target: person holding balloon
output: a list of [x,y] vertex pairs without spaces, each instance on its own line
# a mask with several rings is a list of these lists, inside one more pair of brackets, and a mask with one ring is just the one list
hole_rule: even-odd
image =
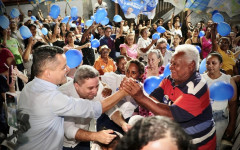
[[[142,82],[144,82],[148,77],[157,76],[157,77],[162,74],[163,74],[164,70],[164,67],[162,66],[163,62],[163,57],[160,51],[159,51],[155,49],[153,50],[148,51],[148,64],[145,68],[145,71],[142,77]],[[139,106],[139,115],[146,117],[149,116],[153,116],[154,114],[146,109],[142,108],[144,107]]]
[[216,36],[216,31],[217,25],[215,22],[212,26],[211,34],[212,42],[212,51],[216,51],[216,52],[220,53],[223,59],[222,69],[227,72],[225,73],[228,74],[232,76],[234,75],[238,75],[237,69],[236,67],[236,63],[235,59],[237,58],[240,53],[240,51],[233,53],[230,49],[229,51],[230,45],[230,39],[227,37],[221,37],[217,43]]
[[154,45],[157,41],[157,39],[153,40],[148,37],[148,34],[149,32],[147,27],[142,27],[140,31],[140,33],[141,37],[138,39],[138,43],[137,43],[139,50],[139,57],[141,57],[146,64],[147,60],[147,51],[151,50],[149,49],[154,49],[155,47],[155,45]]
[[128,59],[126,60],[137,59],[138,57],[138,46],[139,45],[135,44],[135,35],[136,34],[130,33],[125,37],[125,41],[123,45],[122,43],[120,46],[120,54],[126,57]]
[[[213,52],[215,53],[210,53],[207,57],[206,64],[207,72],[201,75],[206,81],[209,87],[214,83],[218,82],[219,81],[225,81],[226,83],[230,83],[232,86],[234,91],[233,92],[234,94],[231,99],[227,100],[228,99],[217,100],[211,99],[211,104],[213,113],[213,117],[215,122],[216,129],[217,145],[217,150],[222,148],[221,147],[221,141],[223,137],[230,140],[234,133],[235,129],[236,118],[237,106],[237,88],[235,82],[231,77],[232,76],[224,74],[220,71],[223,61],[222,57],[219,53]],[[219,93],[219,95],[227,95],[227,91],[226,93]],[[218,90],[217,88],[213,90]]]
[[199,28],[195,27],[192,33],[192,37],[186,40],[185,44],[191,44],[196,46],[200,46],[201,48],[201,42],[199,36]]
[[65,42],[66,40],[66,44],[63,48],[64,52],[66,52],[70,49],[76,49],[80,51],[81,52],[82,52],[82,48],[86,48],[90,46],[90,43],[86,43],[85,45],[79,46],[74,44],[75,39],[75,35],[72,31],[68,31],[66,34],[65,40],[66,38]]
[[211,34],[211,28],[212,27],[208,26],[206,28],[205,34],[204,36],[200,38],[200,40],[202,48],[201,50],[202,56],[203,59],[207,57],[208,54],[212,51],[212,47]]
[[63,48],[65,46],[64,37],[63,38],[60,34],[60,30],[59,23],[55,23],[52,27],[51,31],[52,31],[50,35],[49,33],[49,39],[50,37],[49,41],[53,46],[57,46]]
[[164,38],[160,38],[157,42],[156,49],[160,50],[161,53],[163,57],[163,62],[162,66],[166,66],[170,61],[172,57],[172,52],[171,52],[167,50],[167,46],[168,44],[166,39]]
[[171,59],[170,66],[171,74],[163,79],[160,84],[150,95],[150,97],[144,95],[143,91],[142,86],[135,81],[126,77],[121,87],[130,94],[135,100],[139,105],[145,107],[156,115],[166,116],[175,120],[183,128],[186,133],[192,137],[191,141],[195,146],[199,150],[214,150],[216,147],[216,139],[214,122],[212,116],[212,111],[210,102],[208,86],[205,80],[204,81],[197,71],[199,66],[199,59],[200,61],[199,53],[195,46],[187,44],[184,44],[177,47]]

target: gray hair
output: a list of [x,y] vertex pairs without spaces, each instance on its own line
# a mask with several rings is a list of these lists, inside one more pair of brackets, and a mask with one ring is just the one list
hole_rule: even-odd
[[195,67],[196,70],[198,70],[199,66],[200,59],[199,52],[195,46],[188,44],[185,44],[177,46],[173,55],[175,55],[179,53],[179,52],[183,52],[186,58],[189,63],[193,61],[194,61],[196,66]]
[[154,53],[157,57],[159,60],[160,58],[160,61],[158,65],[159,66],[161,66],[162,65],[164,60],[163,61],[163,57],[160,51],[155,49],[152,49],[148,51],[147,54],[148,56],[150,53]]
[[164,38],[160,38],[159,40],[158,38],[157,45],[159,44],[166,43],[167,45],[167,40]]
[[81,82],[86,79],[98,77],[99,76],[99,72],[93,67],[88,65],[83,65],[79,67],[78,68],[74,75],[74,83]]

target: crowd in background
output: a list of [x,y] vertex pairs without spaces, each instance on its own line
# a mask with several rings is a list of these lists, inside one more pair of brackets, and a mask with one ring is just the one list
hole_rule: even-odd
[[[1,42],[0,49],[0,56],[1,106],[1,132],[6,133],[8,127],[4,119],[2,106],[4,101],[4,93],[8,91],[21,91],[28,82],[32,81],[37,73],[32,66],[34,61],[33,54],[37,48],[43,45],[57,46],[63,49],[64,53],[71,49],[79,50],[82,54],[83,58],[81,65],[86,65],[93,66],[99,73],[99,75],[103,76],[102,81],[107,80],[108,77],[103,77],[107,72],[113,72],[131,77],[143,83],[149,76],[158,76],[163,74],[165,68],[171,61],[172,56],[178,46],[184,44],[189,44],[201,47],[200,56],[201,60],[207,58],[206,68],[206,72],[203,76],[208,83],[224,74],[225,76],[218,80],[224,80],[232,84],[235,89],[239,83],[240,65],[240,26],[231,24],[232,30],[228,36],[222,37],[217,33],[216,24],[209,20],[206,22],[201,21],[194,25],[190,22],[184,20],[180,20],[181,17],[172,15],[172,19],[166,22],[161,18],[151,24],[150,20],[138,20],[137,23],[124,20],[118,23],[114,22],[109,22],[109,24],[104,26],[95,22],[90,27],[84,26],[84,19],[80,17],[75,21],[70,22],[71,16],[67,23],[61,23],[64,17],[60,15],[57,19],[53,19],[48,15],[45,19],[40,10],[35,21],[31,20],[32,11],[28,9],[28,14],[23,14],[20,9],[21,14],[19,18],[12,19],[6,13],[5,15],[9,18],[10,24],[7,29],[0,28],[0,37]],[[219,110],[224,110],[223,114],[226,114],[225,109],[229,109],[229,123],[224,122],[224,126],[217,127],[217,136],[226,138],[229,139],[233,137],[235,128],[237,103],[233,103],[221,104],[212,104],[213,112],[219,114]],[[146,117],[155,115],[154,113],[132,102],[131,108],[135,111],[124,115],[124,119],[130,118],[133,115],[137,114]],[[18,87],[12,89],[7,83],[7,78],[10,76],[8,70],[12,64],[14,68],[12,73],[18,77],[17,83]],[[23,25],[27,26],[32,33],[32,37],[23,40],[21,35],[19,29]],[[92,36],[100,42],[99,48],[92,48],[91,43]],[[77,68],[71,68],[67,76],[73,78]],[[158,25],[166,28],[166,32],[160,34],[157,29]],[[152,39],[153,33],[158,33],[161,39]],[[42,28],[47,28],[49,34],[43,35],[41,31]],[[239,88],[235,94],[235,102],[238,101],[237,96],[239,96]],[[204,31],[206,35],[199,37],[200,31]],[[113,86],[112,80],[108,86]],[[222,131],[219,136],[220,129]],[[220,108],[220,105],[225,106]]]

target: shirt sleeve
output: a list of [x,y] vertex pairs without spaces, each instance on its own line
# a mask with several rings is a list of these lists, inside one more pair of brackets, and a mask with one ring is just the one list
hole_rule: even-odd
[[86,100],[79,98],[67,97],[69,96],[62,94],[60,91],[54,95],[53,96],[51,103],[51,108],[53,109],[53,113],[54,113],[60,116],[73,116],[85,118],[94,118],[96,119],[100,117],[102,113],[102,107],[101,102],[97,101],[92,101]]
[[64,133],[65,137],[69,140],[75,140],[75,136],[79,128],[78,129],[75,125],[75,121],[74,118],[70,117],[65,117],[64,120]]

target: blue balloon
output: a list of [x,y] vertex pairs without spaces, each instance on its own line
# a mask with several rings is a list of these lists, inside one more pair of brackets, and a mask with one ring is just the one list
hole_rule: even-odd
[[99,40],[95,39],[94,38],[91,42],[91,46],[92,48],[96,48],[100,46],[100,44]]
[[89,27],[90,26],[93,24],[93,20],[89,20],[87,21],[86,21],[85,25]]
[[15,18],[19,17],[20,13],[18,9],[17,8],[13,8],[10,13],[11,18]]
[[209,87],[210,97],[211,99],[219,101],[226,100],[228,100],[232,98],[234,93],[234,89],[232,85],[229,83],[222,81],[218,81],[214,83]]
[[158,77],[154,76],[150,76],[152,77],[148,77],[144,82],[144,90],[147,92],[145,93],[151,94],[158,86],[159,88],[159,85],[161,82],[163,78]]
[[42,32],[43,35],[47,35],[48,34],[48,30],[46,28],[42,28],[41,32]]
[[1,15],[0,18],[0,25],[3,29],[7,29],[9,26],[9,20],[5,15]]
[[206,58],[202,60],[199,67],[199,73],[202,74],[206,71]]
[[105,17],[100,23],[103,25],[107,25],[109,22],[109,18]]
[[165,77],[169,76],[171,74],[170,67],[170,63],[168,63],[165,67],[163,75]]
[[91,34],[91,38],[90,40],[91,42],[94,38],[93,34]]
[[201,50],[201,47],[200,46],[196,46],[196,47],[200,54]]
[[50,11],[49,15],[54,19],[57,19],[60,13],[60,7],[57,5],[52,5]]
[[107,17],[107,13],[106,9],[102,8],[98,8],[95,14],[94,15],[95,20],[98,24],[99,23],[106,17]]
[[67,61],[67,64],[71,69],[76,67],[80,65],[82,61],[82,55],[80,51],[75,49],[71,49],[69,50],[65,53]]
[[90,19],[94,21],[95,20],[94,16],[91,16]]
[[70,23],[70,26],[76,28],[78,26],[74,23]]
[[214,10],[212,13],[212,16],[217,13],[219,13],[219,11],[218,10]]
[[31,20],[36,21],[37,20],[35,16],[31,16]]
[[158,39],[160,39],[160,35],[158,33],[154,33],[152,36],[152,38],[153,40]]
[[23,25],[24,26],[21,26],[19,30],[21,35],[23,39],[26,39],[32,37],[32,33],[30,31],[28,27]]
[[146,8],[148,12],[152,11],[155,7],[156,9],[157,3],[158,5],[158,0],[149,0],[151,1],[147,4],[147,8]]
[[199,33],[199,37],[203,37],[205,34],[205,32],[204,31],[200,31]]
[[73,18],[77,16],[78,12],[78,10],[76,6],[75,6],[71,8],[71,17]]
[[157,28],[157,32],[162,33],[163,33],[167,30],[162,26],[158,26]]
[[224,22],[224,17],[219,13],[217,13],[213,15],[212,18],[213,22],[215,23],[219,23]]
[[67,24],[68,21],[70,16],[68,16],[64,17],[64,19],[60,22],[63,23]]
[[228,36],[230,34],[231,30],[231,29],[230,25],[224,22],[222,22],[217,25],[217,29],[218,33],[222,36]]
[[119,15],[115,15],[113,19],[115,22],[121,22],[122,21],[122,17]]

